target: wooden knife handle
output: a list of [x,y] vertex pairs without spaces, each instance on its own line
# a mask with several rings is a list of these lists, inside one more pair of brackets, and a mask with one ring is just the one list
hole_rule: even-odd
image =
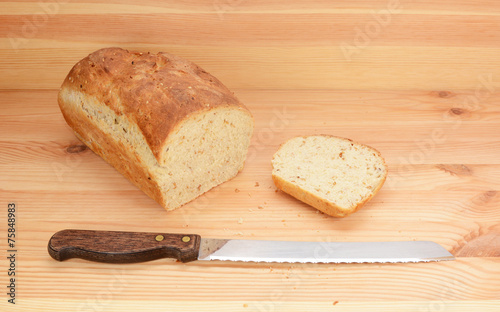
[[49,241],[48,246],[48,251],[51,257],[59,261],[61,261],[72,258],[80,258],[93,261],[112,263],[127,263],[142,262],[162,258],[174,258],[183,262],[187,262],[196,260],[198,256],[201,236],[193,234],[176,234],[133,232],[80,230],[69,229],[60,231],[54,234]]

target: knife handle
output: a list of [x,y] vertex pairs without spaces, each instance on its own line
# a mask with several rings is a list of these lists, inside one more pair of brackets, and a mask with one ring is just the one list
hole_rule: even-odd
[[58,261],[62,261],[72,258],[80,258],[92,261],[111,263],[129,263],[142,262],[162,258],[174,258],[183,262],[187,262],[196,260],[198,256],[201,236],[193,234],[178,234],[156,233],[132,232],[106,231],[80,230],[69,229],[60,231],[54,234],[49,241],[48,246],[48,251],[51,257]]

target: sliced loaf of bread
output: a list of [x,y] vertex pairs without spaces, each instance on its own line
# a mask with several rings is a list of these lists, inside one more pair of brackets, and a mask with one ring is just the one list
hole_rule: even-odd
[[371,147],[354,142],[348,139],[326,135],[315,135],[313,136],[295,137],[284,143],[274,155],[272,162],[273,169],[272,174],[273,181],[279,189],[331,216],[338,217],[344,217],[356,211],[361,207],[377,193],[385,181],[388,171],[384,160],[379,152]]
[[77,63],[68,74],[59,92],[58,102],[64,118],[79,139],[138,187],[168,210],[177,208],[216,186],[234,177],[243,168],[253,130],[253,117],[247,108],[219,80],[188,60],[166,53],[131,52],[120,48],[105,48],[92,53]]

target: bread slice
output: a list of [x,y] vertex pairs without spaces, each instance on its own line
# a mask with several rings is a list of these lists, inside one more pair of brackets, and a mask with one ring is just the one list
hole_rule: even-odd
[[379,152],[371,147],[354,142],[348,139],[326,135],[313,135],[293,138],[284,143],[274,155],[272,162],[273,169],[272,174],[273,181],[279,189],[331,216],[338,217],[344,217],[356,211],[361,207],[377,193],[385,181],[388,171],[384,160]]
[[60,90],[58,100],[64,118],[79,139],[138,187],[168,210],[177,208],[216,186],[234,177],[243,167],[253,130],[253,117],[247,108],[217,79],[193,63],[179,57],[166,53],[153,54],[140,52],[131,52],[118,48],[106,48],[94,52],[76,64],[66,78]]

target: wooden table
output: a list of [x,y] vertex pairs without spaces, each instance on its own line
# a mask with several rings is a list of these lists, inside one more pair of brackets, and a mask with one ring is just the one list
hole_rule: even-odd
[[[0,254],[1,311],[432,311],[500,311],[500,1],[315,0],[271,1],[230,0],[154,1],[98,1],[28,1],[0,2],[0,233],[3,242]],[[154,52],[167,51],[191,59],[224,82],[253,112],[256,126],[245,169],[237,177],[172,213],[164,210],[78,141],[63,119],[56,102],[58,88],[73,64],[98,48],[111,46]],[[65,228],[192,233],[208,237],[328,241],[434,240],[456,255],[457,261],[401,264],[287,264],[203,262],[184,264],[163,260],[131,265],[99,264],[76,259],[58,263],[49,257],[45,247],[52,233]],[[342,220],[329,217],[276,190],[270,177],[271,157],[281,143],[292,136],[320,133],[347,137],[379,149],[390,167],[388,180],[378,195],[360,211]],[[8,242],[8,203],[16,203],[15,226],[15,305],[8,303],[10,256]]]

